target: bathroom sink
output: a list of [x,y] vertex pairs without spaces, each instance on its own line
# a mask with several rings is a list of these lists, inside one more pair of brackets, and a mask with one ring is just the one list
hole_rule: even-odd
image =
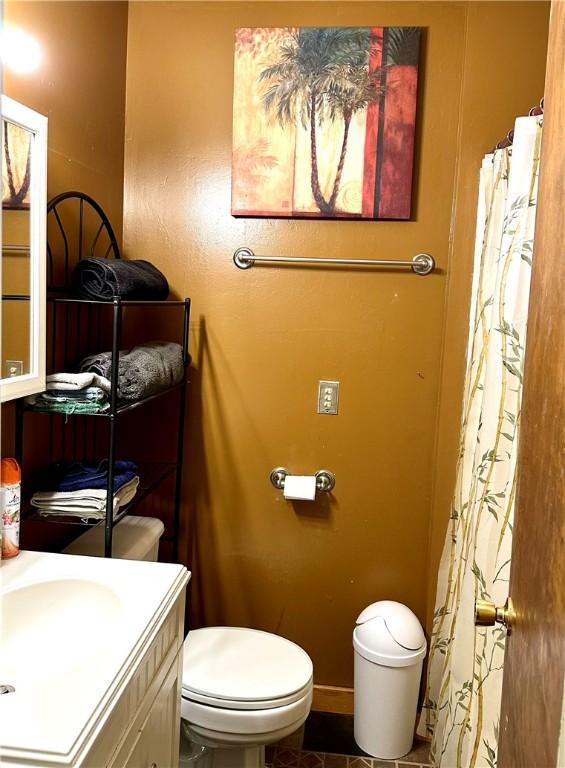
[[33,766],[39,768],[50,765],[68,768],[80,764],[77,755],[86,749],[111,715],[113,703],[121,696],[143,654],[160,628],[163,618],[187,579],[186,569],[179,565],[28,551],[21,551],[19,555],[0,563],[0,687],[0,758],[2,766]]
[[110,586],[86,579],[62,578],[26,584],[4,591],[1,596],[2,620],[0,627],[0,685],[12,685],[18,690],[25,686],[40,684],[75,672],[77,667],[93,663],[94,656],[111,652],[112,638],[106,628],[120,623],[122,602]]

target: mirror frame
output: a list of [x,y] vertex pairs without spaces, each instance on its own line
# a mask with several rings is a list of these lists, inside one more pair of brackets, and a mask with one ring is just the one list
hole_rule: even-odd
[[[1,99],[1,118],[18,125],[32,133],[30,160],[30,359],[30,372],[10,378],[0,379],[0,401],[4,402],[39,392],[45,390],[46,360],[46,223],[47,189],[47,117],[2,94]],[[0,247],[2,243],[2,229],[0,220]],[[0,330],[2,320],[0,311]]]

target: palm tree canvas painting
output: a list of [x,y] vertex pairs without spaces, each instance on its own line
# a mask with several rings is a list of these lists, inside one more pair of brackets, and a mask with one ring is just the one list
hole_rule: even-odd
[[303,27],[299,28],[241,28],[236,31],[234,81],[232,188],[232,214],[236,216],[263,216],[377,219],[410,219],[420,31],[418,27]]
[[7,120],[2,120],[2,209],[29,209],[30,203],[30,182],[31,134],[29,130]]

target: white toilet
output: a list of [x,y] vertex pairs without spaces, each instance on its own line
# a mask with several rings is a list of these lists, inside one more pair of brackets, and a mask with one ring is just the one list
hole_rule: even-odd
[[223,766],[245,766],[251,768],[264,765],[264,745],[277,741],[301,727],[309,714],[312,698],[312,663],[308,655],[297,645],[279,636],[251,629],[228,627],[212,627],[190,631],[184,643],[181,718],[187,722],[190,740],[212,749],[213,764]]
[[[284,738],[302,726],[310,711],[313,690],[312,663],[305,651],[290,641],[270,633],[251,629],[230,627],[212,627],[190,631],[184,643],[181,716],[191,742],[199,747],[198,768],[262,768],[264,764],[264,746]],[[113,556],[126,559],[157,560],[158,541],[163,532],[163,524],[154,518],[127,516],[114,529]],[[89,530],[65,549],[66,553],[101,556],[103,552],[104,531],[101,526]]]

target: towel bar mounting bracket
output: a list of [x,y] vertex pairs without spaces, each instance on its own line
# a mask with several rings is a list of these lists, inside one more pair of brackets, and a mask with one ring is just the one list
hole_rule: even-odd
[[[336,480],[335,475],[329,470],[322,469],[315,473],[317,491],[324,492],[330,492],[334,489]],[[283,490],[286,477],[291,473],[285,467],[277,467],[270,472],[270,481],[273,486],[279,490]]]

